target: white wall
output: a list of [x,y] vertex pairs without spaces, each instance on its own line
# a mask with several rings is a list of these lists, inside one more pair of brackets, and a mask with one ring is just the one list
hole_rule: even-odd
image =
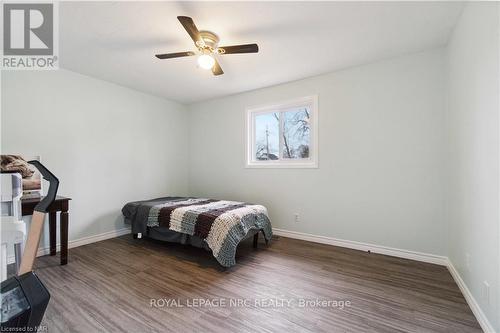
[[[449,257],[478,303],[498,332],[500,332],[500,310],[499,306],[500,292],[499,268],[500,263],[499,224],[499,58],[499,6],[496,2],[467,4],[451,38],[447,52],[448,70],[448,95],[449,111],[447,115],[447,121],[449,137],[448,158],[449,181],[447,193],[447,210],[449,222]],[[490,295],[491,299],[488,304],[482,293],[483,281],[487,281],[491,287]],[[468,268],[466,255],[470,255],[470,263]]]
[[184,106],[65,70],[52,71],[3,71],[2,76],[1,148],[3,153],[40,154],[43,162],[60,180],[60,194],[71,197],[69,238],[72,240],[124,228],[120,211],[123,204],[129,201],[161,196],[167,193],[187,194],[187,114]]
[[[263,204],[268,207],[274,227],[295,231],[442,255],[446,252],[443,194],[444,104],[444,59],[442,50],[433,50],[272,87],[197,104],[190,106],[190,191],[191,195],[236,199]],[[245,107],[275,102],[314,94],[319,94],[319,169],[245,169]],[[300,223],[294,222],[294,213],[300,213]]]

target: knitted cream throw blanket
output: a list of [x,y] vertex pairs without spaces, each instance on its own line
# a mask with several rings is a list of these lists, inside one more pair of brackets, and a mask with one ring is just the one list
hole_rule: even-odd
[[250,230],[262,230],[266,241],[272,240],[272,228],[265,206],[255,205],[240,202],[197,198],[184,198],[165,202],[151,207],[149,211],[147,226],[152,227],[164,226],[174,231],[191,235],[196,235],[205,241],[212,251],[214,256],[222,266],[229,267],[235,264],[235,255],[237,246]]

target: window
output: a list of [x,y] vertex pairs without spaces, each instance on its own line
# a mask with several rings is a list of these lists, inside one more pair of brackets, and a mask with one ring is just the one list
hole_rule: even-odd
[[247,109],[247,167],[278,167],[317,168],[317,121],[318,117],[317,104],[317,96],[310,96],[274,105],[252,108]]

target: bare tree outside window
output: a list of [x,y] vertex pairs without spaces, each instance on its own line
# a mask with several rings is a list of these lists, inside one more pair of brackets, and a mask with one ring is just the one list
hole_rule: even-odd
[[[256,127],[256,139],[255,156],[257,160],[275,160],[279,159],[279,153],[280,135],[281,137],[281,150],[282,158],[291,159],[301,159],[309,157],[310,129],[310,113],[307,107],[295,109],[282,112],[275,112],[267,114],[258,115],[255,117]],[[282,129],[280,129],[280,115],[283,119]]]
[[283,158],[296,159],[309,158],[310,130],[310,113],[306,107],[296,110],[283,112],[283,149]]
[[293,167],[316,168],[317,164],[317,96],[309,96],[279,104],[248,109],[248,133],[247,166],[254,167]]

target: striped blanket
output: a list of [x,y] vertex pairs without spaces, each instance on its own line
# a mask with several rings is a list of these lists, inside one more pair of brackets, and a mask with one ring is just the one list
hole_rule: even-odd
[[199,237],[204,240],[221,266],[229,267],[235,264],[235,254],[238,243],[247,235],[250,230],[262,230],[266,241],[270,240],[272,236],[271,224],[267,214],[267,210],[264,206],[232,201],[218,200],[199,198],[172,198],[150,206],[147,218],[147,227],[165,227],[176,232]]

